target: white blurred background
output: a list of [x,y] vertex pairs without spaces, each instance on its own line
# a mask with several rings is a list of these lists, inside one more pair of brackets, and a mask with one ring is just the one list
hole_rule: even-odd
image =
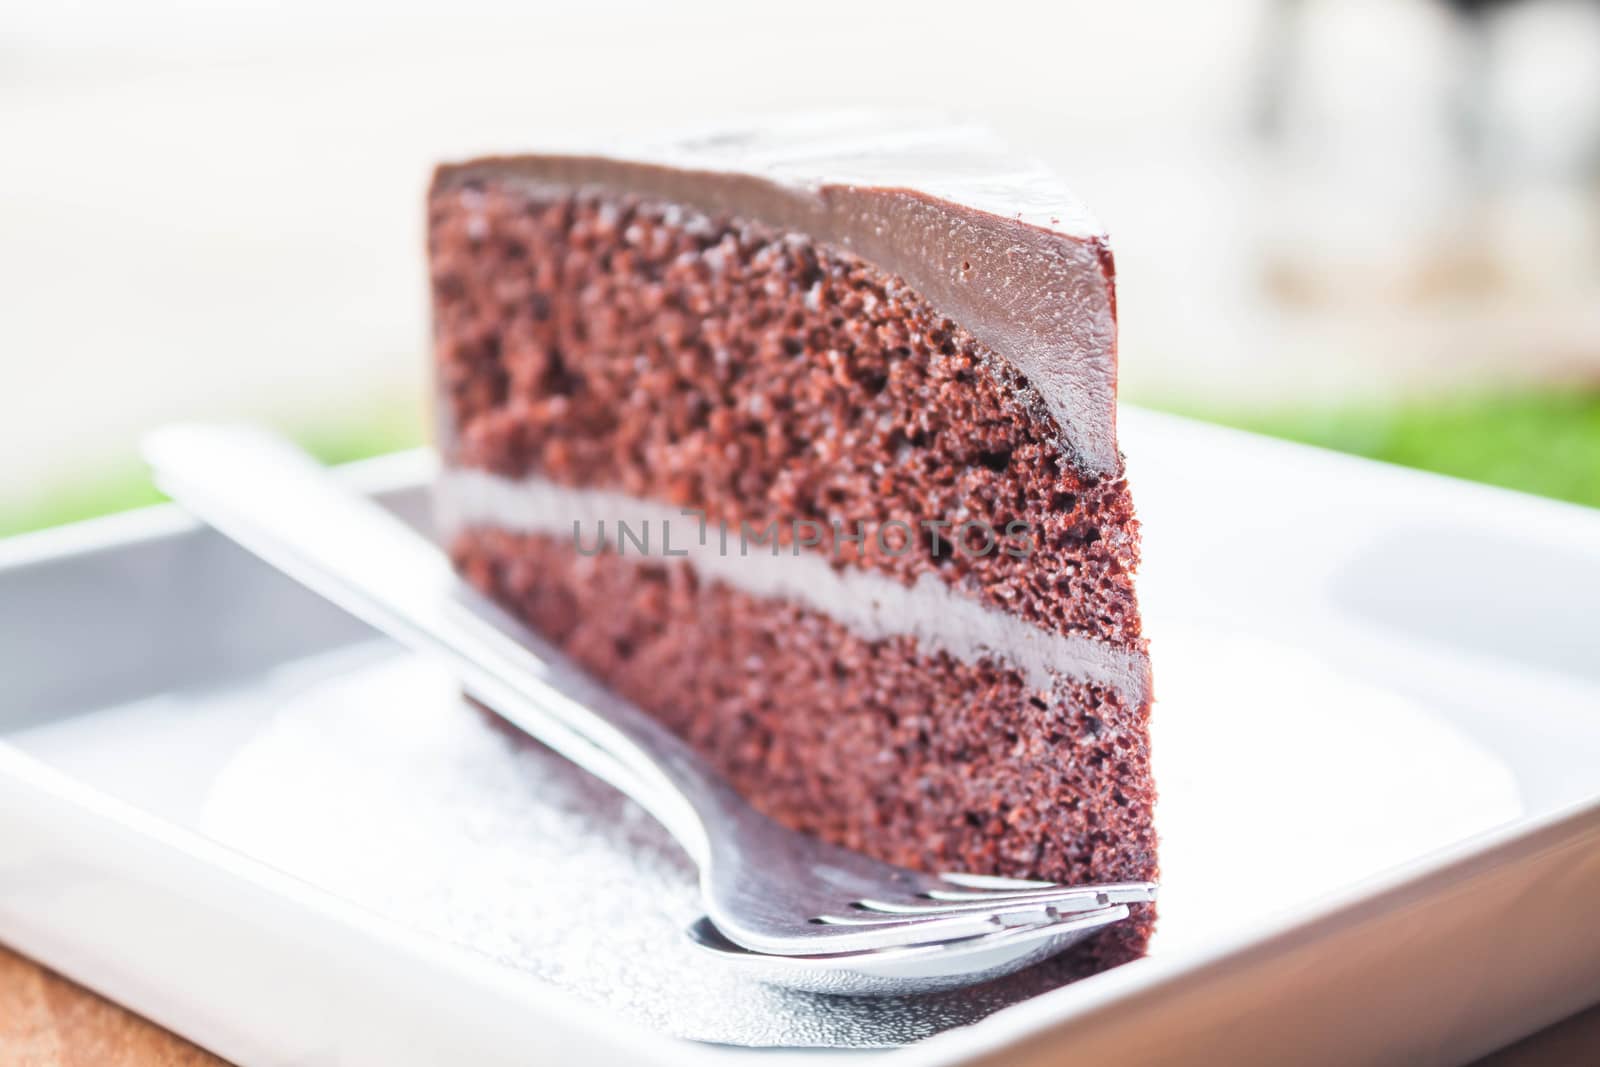
[[1041,4],[699,3],[191,3],[10,4],[0,22],[0,510],[130,466],[138,430],[176,415],[248,414],[309,430],[345,422],[381,444],[418,426],[428,357],[421,198],[433,162],[487,149],[533,149],[555,134],[652,132],[721,117],[748,122],[766,111],[868,105],[930,107],[993,126],[1018,148],[1051,162],[1111,229],[1120,272],[1125,395],[1195,409],[1538,382],[1592,392],[1600,374],[1600,5],[1584,0],[1446,4],[1443,0],[1231,0]]

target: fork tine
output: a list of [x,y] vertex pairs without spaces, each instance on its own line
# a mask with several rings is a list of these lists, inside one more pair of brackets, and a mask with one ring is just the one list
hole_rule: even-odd
[[1140,884],[1075,887],[1062,886],[1058,889],[996,899],[939,897],[916,903],[868,898],[853,902],[858,909],[875,912],[908,915],[932,915],[992,911],[1002,906],[1048,906],[1060,911],[1087,911],[1116,904],[1145,903],[1155,900],[1152,887]]
[[1058,914],[1050,904],[1029,904],[1024,906],[996,907],[973,910],[943,911],[935,913],[910,914],[859,908],[844,914],[819,915],[814,921],[826,925],[864,927],[873,927],[889,933],[902,929],[910,933],[936,933],[943,939],[965,936],[961,931],[970,929],[973,933],[990,932],[995,928],[1049,921]]
[[[1143,902],[1146,898],[1143,892],[1153,891],[1154,883],[1067,883],[966,874],[957,872],[943,872],[933,877],[938,884],[922,886],[909,904],[919,904],[923,901],[971,902],[988,903],[1023,902],[1040,898],[1041,894],[1051,897],[1061,894],[1076,896],[1102,889],[1113,891],[1113,895],[1128,902]],[[1130,897],[1128,891],[1140,890]]]
[[1073,893],[1102,890],[1111,892],[1116,899],[1132,903],[1153,901],[1157,885],[1152,882],[1097,883],[1088,885],[1004,878],[941,872],[936,878],[957,888],[946,889],[934,887],[921,890],[916,895],[919,900],[993,902],[1032,900],[1042,894]]
[[1050,888],[1058,884],[1053,882],[971,874],[960,872],[941,872],[936,876],[941,880],[960,887],[977,890],[1014,890]]
[[920,901],[942,902],[948,905],[971,903],[975,904],[1022,903],[1027,901],[1068,897],[1106,895],[1114,902],[1139,903],[1154,901],[1157,888],[1154,882],[1121,882],[1117,883],[1098,883],[1082,885],[1056,884],[1036,889],[1007,892],[979,892],[932,889],[917,894]]
[[1058,912],[1054,909],[1009,912],[985,916],[948,916],[905,921],[885,914],[881,919],[846,917],[828,917],[824,921],[858,929],[862,934],[873,933],[883,938],[875,951],[931,944],[958,944],[967,939],[991,936],[1003,931],[1053,926],[1086,925],[1115,922],[1127,917],[1128,906],[1119,904],[1084,911]]

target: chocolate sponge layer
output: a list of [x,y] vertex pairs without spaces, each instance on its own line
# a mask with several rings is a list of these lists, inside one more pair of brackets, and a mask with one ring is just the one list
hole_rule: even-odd
[[[1145,651],[1133,589],[1138,530],[1123,479],[1084,474],[1024,378],[902,283],[846,251],[734,218],[709,218],[678,206],[606,193],[558,192],[488,177],[437,186],[430,197],[430,244],[442,444],[447,464],[696,508],[726,524],[813,521],[825,531],[819,551],[839,570],[864,570],[903,584],[934,574],[960,595],[1054,633],[1080,635],[1138,654]],[[1000,657],[965,663],[904,636],[870,641],[818,612],[701,579],[688,563],[580,555],[569,540],[479,524],[456,531],[451,551],[463,573],[597,675],[670,725],[710,757],[751,801],[783,822],[907,866],[1075,880],[1155,877],[1146,697],[1064,678],[1040,689]],[[967,551],[923,527],[926,521],[1027,527],[1027,555]],[[1143,951],[1154,915],[1146,908],[1086,950],[1091,966],[1110,965]],[[832,540],[833,525],[877,527],[893,520],[920,531],[912,552]]]

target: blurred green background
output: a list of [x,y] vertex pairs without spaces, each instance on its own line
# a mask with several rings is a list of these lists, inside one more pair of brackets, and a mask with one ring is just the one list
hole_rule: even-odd
[[1191,409],[1180,403],[1157,406],[1251,431],[1409,467],[1600,508],[1600,390],[1578,385],[1532,389],[1512,383],[1499,390],[1461,395],[1423,396],[1377,403],[1320,405],[1303,401],[1292,406],[1230,409]]
[[[1157,401],[1149,405],[1255,432],[1423,470],[1600,508],[1600,390],[1572,389],[1515,390],[1447,398],[1421,398],[1384,404],[1217,410]],[[68,482],[0,510],[0,537],[151,504],[163,499],[132,460],[94,478]],[[340,463],[421,445],[428,438],[420,406],[396,401],[323,426],[282,427],[325,462]]]
[[[166,499],[152,485],[140,461],[131,454],[89,474],[68,477],[20,499],[0,501],[0,536],[17,534],[157,503]],[[277,419],[278,426],[326,463],[342,463],[418,446],[427,439],[420,398],[404,399],[393,396],[324,422],[298,425],[291,419]]]

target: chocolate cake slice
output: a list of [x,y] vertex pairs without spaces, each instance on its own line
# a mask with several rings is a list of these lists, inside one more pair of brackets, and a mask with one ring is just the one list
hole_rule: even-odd
[[[605,682],[660,718],[710,758],[751,802],[781,822],[900,865],[1079,882],[1155,878],[1147,656],[1133,589],[1138,533],[1115,439],[1116,348],[1113,267],[1106,239],[1084,209],[1039,168],[1014,161],[978,134],[858,118],[696,138],[630,155],[550,154],[481,159],[438,169],[427,204],[443,470],[437,504],[455,561],[465,575]],[[1076,966],[1095,969],[1142,953],[1154,918],[1147,907],[1085,948]]]

